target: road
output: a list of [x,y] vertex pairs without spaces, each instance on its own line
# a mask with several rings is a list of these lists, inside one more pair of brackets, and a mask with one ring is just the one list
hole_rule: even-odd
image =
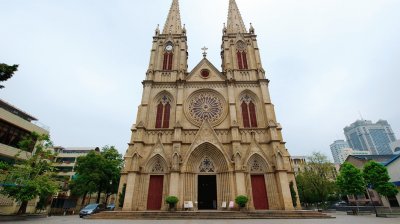
[[363,216],[350,216],[343,213],[334,213],[335,219],[302,219],[264,220],[195,220],[99,220],[81,219],[77,216],[54,216],[46,218],[41,218],[22,221],[18,221],[2,222],[2,224],[72,224],[155,224],[153,223],[160,224],[244,224],[242,223],[251,224],[322,224],[343,224],[347,223],[354,224],[400,224],[400,218],[378,218],[373,215]]

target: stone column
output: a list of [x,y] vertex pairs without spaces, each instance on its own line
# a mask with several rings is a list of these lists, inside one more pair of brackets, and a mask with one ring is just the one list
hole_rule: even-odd
[[133,201],[135,185],[137,183],[135,183],[137,175],[136,172],[128,172],[125,195],[124,203],[122,211],[132,211],[133,209],[132,204],[133,206]]
[[294,210],[293,204],[292,202],[291,195],[290,191],[288,178],[286,170],[277,170],[276,172],[276,176],[279,192],[280,199],[282,203],[281,203],[283,207],[282,209],[287,210]]

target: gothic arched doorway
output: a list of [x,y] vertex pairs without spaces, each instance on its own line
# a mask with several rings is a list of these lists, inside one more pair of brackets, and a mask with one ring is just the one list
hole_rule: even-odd
[[203,143],[195,148],[187,159],[185,164],[186,166],[184,182],[184,197],[186,201],[190,201],[197,202],[198,209],[218,209],[223,201],[229,201],[231,198],[231,192],[232,186],[230,185],[232,176],[228,168],[228,161],[222,151],[216,146],[210,143]]

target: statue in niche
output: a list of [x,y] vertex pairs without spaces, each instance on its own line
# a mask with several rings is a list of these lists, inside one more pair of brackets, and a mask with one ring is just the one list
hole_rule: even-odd
[[180,162],[180,157],[178,153],[175,153],[172,158],[172,169],[173,171],[177,171],[179,170]]

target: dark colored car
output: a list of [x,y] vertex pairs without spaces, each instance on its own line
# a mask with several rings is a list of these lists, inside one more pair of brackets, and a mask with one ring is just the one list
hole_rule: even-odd
[[88,204],[87,206],[80,210],[79,214],[80,218],[81,218],[85,216],[94,214],[104,210],[104,205],[102,204]]

